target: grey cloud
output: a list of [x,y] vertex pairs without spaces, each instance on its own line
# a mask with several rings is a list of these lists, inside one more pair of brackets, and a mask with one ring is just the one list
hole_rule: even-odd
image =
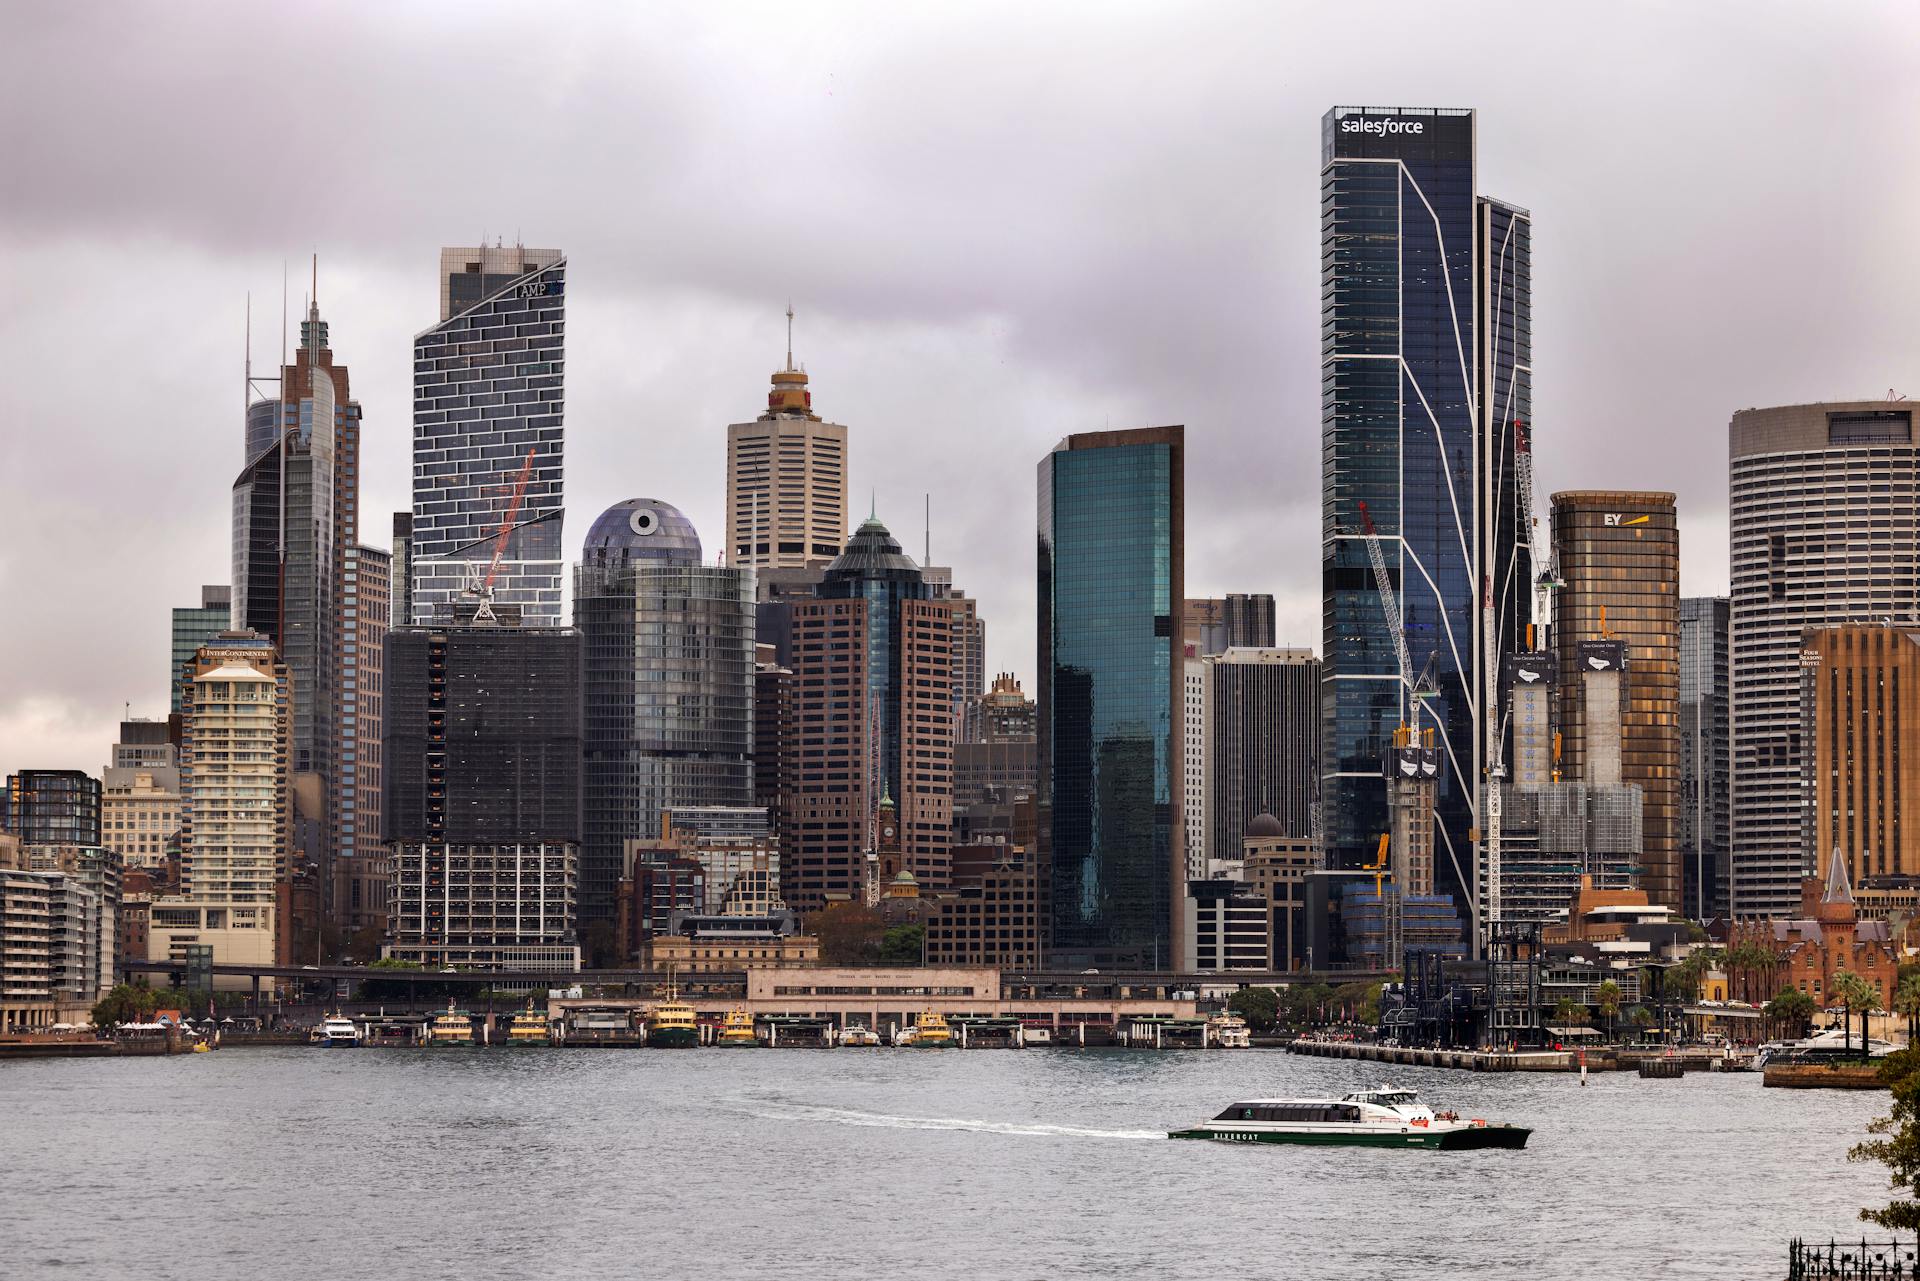
[[436,249],[488,233],[566,248],[573,262],[569,350],[569,527],[574,544],[603,505],[642,492],[677,503],[716,545],[725,423],[755,413],[784,342],[780,311],[791,296],[820,407],[854,429],[853,485],[917,551],[923,491],[934,491],[934,555],[983,600],[994,666],[1032,673],[1033,464],[1064,433],[1112,424],[1187,423],[1191,591],[1272,590],[1288,641],[1318,639],[1318,116],[1333,102],[1442,103],[1480,107],[1481,188],[1534,210],[1538,488],[1629,486],[1679,491],[1688,591],[1725,588],[1725,420],[1735,407],[1912,388],[1919,272],[1905,223],[1920,184],[1905,161],[1920,91],[1906,64],[1920,24],[1905,6],[1337,5],[572,6],[530,21],[524,5],[16,8],[0,56],[0,463],[0,592],[16,609],[0,643],[0,764],[99,766],[122,702],[161,707],[168,609],[227,572],[227,492],[238,461],[242,297],[255,291],[258,364],[277,354],[280,264],[291,258],[297,306],[309,249],[321,251],[321,302],[366,412],[362,540],[385,542],[387,514],[407,502],[409,337],[432,320]]

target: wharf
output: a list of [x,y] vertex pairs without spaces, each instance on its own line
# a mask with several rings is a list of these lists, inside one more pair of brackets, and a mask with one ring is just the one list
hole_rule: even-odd
[[37,1036],[30,1035],[0,1039],[0,1060],[27,1058],[66,1058],[108,1056],[120,1053],[117,1043],[93,1037]]
[[1285,1046],[1290,1053],[1418,1066],[1440,1067],[1483,1072],[1563,1072],[1576,1070],[1578,1065],[1574,1051],[1487,1051],[1415,1048],[1359,1042],[1327,1041],[1300,1037]]
[[1866,1090],[1871,1089],[1884,1090],[1889,1087],[1880,1079],[1878,1066],[1854,1064],[1785,1063],[1770,1063],[1762,1071],[1764,1086],[1778,1088],[1816,1088]]

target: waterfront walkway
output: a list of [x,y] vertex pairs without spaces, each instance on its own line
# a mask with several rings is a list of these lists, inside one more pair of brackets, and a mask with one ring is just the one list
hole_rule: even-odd
[[1297,1054],[1488,1072],[1540,1071],[1561,1072],[1576,1070],[1578,1065],[1574,1051],[1483,1051],[1448,1049],[1426,1049],[1347,1041],[1331,1041],[1300,1037],[1287,1045],[1288,1052]]

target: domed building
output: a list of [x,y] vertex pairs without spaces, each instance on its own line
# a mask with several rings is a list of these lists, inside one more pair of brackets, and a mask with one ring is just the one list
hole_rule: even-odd
[[583,638],[584,804],[580,902],[582,923],[612,919],[625,839],[656,835],[665,809],[748,805],[753,803],[752,723],[755,645],[754,573],[749,569],[703,563],[701,539],[680,510],[658,499],[638,498],[615,504],[592,523],[575,576],[575,619]]

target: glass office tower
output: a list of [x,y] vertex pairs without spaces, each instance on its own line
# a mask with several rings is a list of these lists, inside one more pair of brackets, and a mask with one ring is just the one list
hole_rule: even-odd
[[1495,720],[1476,711],[1497,705],[1499,656],[1523,648],[1532,572],[1520,549],[1532,531],[1519,508],[1513,461],[1530,428],[1530,218],[1523,210],[1475,195],[1475,116],[1471,110],[1336,107],[1323,118],[1322,210],[1323,350],[1323,799],[1326,853],[1331,867],[1351,868],[1369,860],[1388,821],[1382,766],[1396,726],[1412,723],[1414,700],[1402,673],[1368,550],[1368,520],[1377,536],[1404,633],[1410,679],[1431,668],[1435,692],[1419,709],[1444,762],[1437,805],[1436,888],[1469,905],[1477,878],[1478,800]]
[[1179,618],[1184,599],[1184,428],[1172,427],[1071,435],[1041,461],[1038,471],[1038,770],[1041,801],[1050,805],[1051,907],[1049,965],[1054,968],[1121,967],[1164,969],[1174,965],[1184,870],[1180,841],[1183,664]]
[[901,601],[926,601],[933,596],[921,570],[878,518],[870,516],[848,541],[842,553],[829,566],[816,593],[821,600],[866,600],[868,607],[866,617],[868,702],[878,719],[876,748],[881,777],[870,781],[875,797],[885,793],[898,799],[906,792],[901,772],[903,646]]
[[755,668],[754,570],[745,567],[702,564],[701,542],[693,526],[675,507],[649,498],[619,502],[594,521],[575,575],[575,620],[583,643],[584,837],[580,872],[582,921],[612,920],[625,839],[658,837],[663,812],[753,805],[753,711]]
[[501,246],[442,250],[440,323],[416,336],[414,355],[414,500],[411,525],[410,615],[417,626],[452,617],[455,601],[510,607],[523,626],[559,626],[562,620],[562,550],[565,258],[556,251]]
[[168,684],[170,691],[170,711],[181,711],[185,665],[198,648],[232,626],[232,589],[226,585],[203,585],[199,607],[174,607],[171,612],[171,640]]

